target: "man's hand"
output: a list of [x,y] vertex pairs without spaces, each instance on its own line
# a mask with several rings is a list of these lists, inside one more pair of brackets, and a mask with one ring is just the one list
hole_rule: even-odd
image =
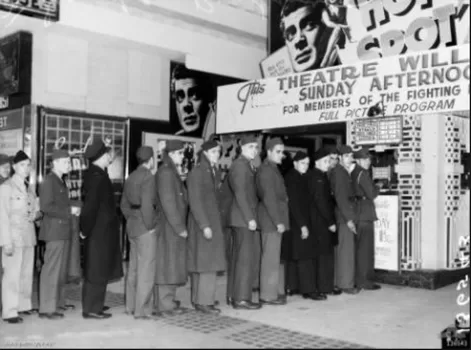
[[3,253],[4,251],[7,256],[12,256],[14,253],[14,246],[10,244],[11,245],[7,245],[3,247]]
[[71,214],[75,216],[80,216],[81,210],[81,208],[79,207],[71,207]]
[[304,240],[308,238],[309,236],[309,231],[307,227],[305,226],[304,225],[301,229],[301,238]]
[[278,223],[277,228],[278,233],[282,234],[283,233],[286,231],[285,225],[283,224],[279,224]]
[[205,238],[209,240],[212,239],[212,231],[210,227],[206,227],[205,229],[204,227],[203,233]]
[[329,231],[333,232],[333,234],[336,230],[336,225],[332,225],[328,227]]
[[248,227],[250,231],[255,231],[257,228],[257,224],[255,220],[250,220],[248,224]]
[[187,238],[188,237],[188,233],[187,230],[185,230],[178,235],[183,238]]
[[85,236],[81,233],[80,232],[79,236],[82,240],[86,238],[86,236]]
[[354,222],[353,224],[353,220],[352,222],[351,220],[347,222],[347,225],[350,230],[355,234],[357,234],[356,228]]

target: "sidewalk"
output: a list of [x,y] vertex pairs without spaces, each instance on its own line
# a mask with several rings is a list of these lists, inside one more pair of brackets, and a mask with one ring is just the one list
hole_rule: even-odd
[[289,298],[287,306],[267,306],[257,311],[244,311],[234,310],[225,305],[225,277],[219,277],[218,296],[223,311],[220,316],[202,315],[192,310],[189,304],[189,285],[178,290],[178,297],[189,311],[182,315],[150,321],[136,321],[131,317],[124,314],[124,285],[123,280],[108,287],[107,304],[112,307],[113,318],[105,321],[85,320],[81,317],[80,300],[80,286],[70,289],[69,297],[78,309],[68,313],[63,321],[47,321],[39,319],[36,315],[27,317],[22,325],[11,325],[0,322],[0,347],[5,348],[31,347],[54,348],[58,347],[141,348],[294,348],[359,348],[363,346],[377,348],[391,347],[400,348],[440,348],[439,332],[452,323],[459,309],[456,302],[458,294],[454,285],[433,291],[386,285],[379,291],[365,291],[355,296],[345,295],[330,297],[328,301],[317,302],[304,299],[298,296]]

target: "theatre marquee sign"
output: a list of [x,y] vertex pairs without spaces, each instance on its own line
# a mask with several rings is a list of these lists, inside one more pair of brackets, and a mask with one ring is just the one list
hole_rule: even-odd
[[442,48],[422,53],[415,53],[346,65],[219,87],[217,101],[217,133],[227,133],[346,121],[366,117],[369,107],[381,101],[385,115],[406,115],[469,110],[469,44],[458,47]]
[[[59,4],[60,0],[0,0],[0,18],[4,19],[6,24],[11,22],[16,15],[22,15],[55,22],[59,20]],[[11,16],[2,15],[1,11],[7,12],[11,14]]]

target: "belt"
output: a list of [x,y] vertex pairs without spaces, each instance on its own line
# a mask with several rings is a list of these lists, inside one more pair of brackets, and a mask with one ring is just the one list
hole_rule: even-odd
[[357,196],[354,198],[358,201],[362,200],[366,200],[367,198],[364,196]]
[[131,209],[136,210],[140,209],[141,207],[141,205],[131,205]]

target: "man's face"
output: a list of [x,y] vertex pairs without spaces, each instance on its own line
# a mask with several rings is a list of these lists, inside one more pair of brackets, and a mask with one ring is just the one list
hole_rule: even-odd
[[322,172],[326,172],[329,170],[331,162],[330,157],[331,156],[327,156],[317,160],[315,164],[317,169],[321,170]]
[[198,85],[196,80],[192,78],[187,78],[185,79],[175,80],[175,96],[176,108],[180,124],[185,132],[191,132],[197,130],[203,122],[203,120],[207,115],[209,110],[208,101],[204,101],[202,97],[203,93]]
[[213,166],[217,164],[220,158],[221,151],[220,150],[220,146],[209,149],[208,151],[204,151],[205,156],[207,157],[211,165],[213,165]]
[[348,153],[340,156],[340,160],[343,165],[347,167],[350,167],[353,163],[354,159],[353,158],[353,153]]
[[175,165],[178,166],[182,165],[184,157],[184,149],[180,149],[182,150],[178,150],[167,153],[169,154],[169,156]]
[[11,165],[9,163],[5,163],[7,164],[0,165],[0,177],[5,179],[9,177],[10,175],[11,169]]
[[30,175],[31,169],[31,163],[29,159],[22,161],[15,164],[13,166],[15,173],[23,179],[25,179]]
[[313,7],[309,6],[305,6],[291,13],[282,19],[284,26],[284,32],[283,34],[293,66],[295,72],[302,72],[312,68],[316,62],[317,58],[317,50],[315,44],[316,43],[320,28],[319,23],[315,23]]
[[299,173],[304,174],[306,173],[309,167],[310,161],[309,157],[304,158],[306,159],[302,159],[293,163],[294,165],[294,167]]
[[335,167],[339,162],[339,158],[338,154],[331,154],[329,160],[330,158],[330,163],[329,168],[331,169]]
[[71,169],[71,163],[70,158],[62,158],[54,160],[54,168],[58,171],[63,174],[68,174]]
[[371,159],[369,158],[365,158],[363,159],[357,159],[357,163],[362,167],[367,170],[370,168],[371,164]]
[[283,145],[277,144],[279,145],[275,145],[272,149],[267,152],[269,160],[276,164],[281,164],[284,157],[284,145]]
[[241,147],[241,151],[242,155],[246,157],[247,159],[252,160],[257,156],[258,152],[258,144],[256,143],[249,143],[242,146]]

